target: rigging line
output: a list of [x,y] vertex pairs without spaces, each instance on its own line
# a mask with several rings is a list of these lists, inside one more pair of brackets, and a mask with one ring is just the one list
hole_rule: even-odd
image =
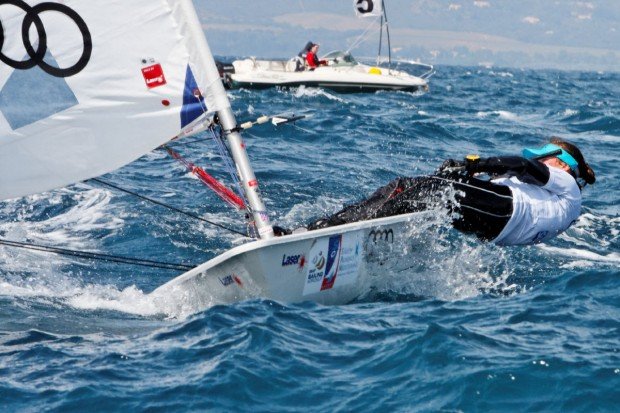
[[232,155],[228,147],[221,136],[222,128],[219,128],[220,134],[216,133],[216,129],[214,127],[209,129],[211,133],[211,138],[219,152],[226,170],[234,184],[240,197],[243,199],[246,209],[251,216],[252,210],[241,184],[236,168],[233,164]]
[[247,233],[251,235],[254,239],[259,237],[254,220],[250,219],[254,214],[256,212],[267,212],[265,211],[254,211],[249,201],[240,181],[240,177],[230,149],[224,141],[224,136],[225,131],[221,125],[219,125],[219,129],[212,127],[209,129],[216,147],[217,147],[224,162],[224,164],[232,180],[236,186],[239,194],[243,200],[247,211],[246,222]]
[[380,20],[377,19],[373,19],[369,25],[361,35],[357,37],[355,41],[353,43],[344,53],[348,53],[355,48],[364,41],[367,36],[367,34],[372,27]]
[[93,181],[103,185],[134,196],[152,203],[169,209],[176,212],[201,221],[218,227],[223,229],[243,236],[248,238],[248,235],[242,232],[217,223],[203,218],[197,215],[166,204],[131,191],[117,186],[108,182],[102,180],[98,178],[92,178],[86,181]]
[[[217,112],[211,124],[207,129],[211,132],[211,136],[214,141],[226,168],[236,186],[241,199],[244,201],[246,209],[251,216],[252,213],[251,208],[242,187],[236,172],[236,168],[232,164],[232,155],[221,137],[216,134],[214,124],[219,122],[217,120]],[[208,115],[205,98],[199,88],[193,95],[200,107],[205,117]],[[206,90],[209,90],[212,84],[221,80],[219,79],[215,79],[206,85]]]
[[[200,138],[202,139],[198,139],[189,141],[169,141],[168,145],[172,144],[173,145],[185,145],[202,142],[206,142],[209,141],[209,138]],[[164,150],[165,152],[165,147],[161,146],[155,149],[160,150]]]
[[379,46],[378,53],[377,57],[376,64],[379,65],[380,57],[381,57],[382,41],[383,30],[384,20],[384,14],[382,14],[381,17],[380,31],[379,42]]
[[156,268],[174,270],[189,271],[198,265],[189,265],[156,261],[144,259],[139,259],[92,252],[74,250],[22,242],[6,240],[0,238],[0,245],[38,251],[55,253],[61,255],[66,255],[81,258],[120,263]]

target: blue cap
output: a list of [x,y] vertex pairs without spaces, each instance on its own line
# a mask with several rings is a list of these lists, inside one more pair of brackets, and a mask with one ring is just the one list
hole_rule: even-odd
[[578,162],[569,153],[559,146],[554,144],[548,144],[538,149],[526,148],[522,151],[523,155],[526,159],[534,159],[532,158],[540,159],[544,158],[548,156],[554,156],[569,166],[572,171],[573,171],[577,177],[579,174]]

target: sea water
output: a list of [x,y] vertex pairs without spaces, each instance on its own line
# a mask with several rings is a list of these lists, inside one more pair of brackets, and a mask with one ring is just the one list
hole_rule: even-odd
[[[620,74],[439,66],[426,94],[395,92],[347,95],[320,89],[233,91],[228,94],[239,122],[284,112],[309,116],[293,125],[255,127],[243,135],[272,221],[293,229],[362,198],[395,177],[430,174],[447,158],[459,159],[470,152],[485,156],[519,153],[524,146],[539,146],[554,134],[578,144],[598,176],[596,184],[583,190],[583,216],[565,233],[545,245],[499,248],[457,233],[444,225],[418,229],[437,233],[427,252],[433,255],[432,269],[421,278],[414,271],[384,280],[379,273],[372,290],[349,305],[323,306],[307,302],[292,304],[259,299],[209,308],[199,313],[162,314],[147,294],[179,272],[92,261],[0,246],[0,411],[244,411],[261,412],[284,411],[618,411],[620,404],[620,168]],[[0,204],[0,234],[2,238],[65,248],[196,265],[244,241],[240,236],[90,182]],[[229,209],[163,151],[156,151],[102,179],[244,232],[244,217]],[[225,182],[231,183],[216,149],[206,133],[175,144],[175,149]],[[414,67],[401,63],[400,69],[414,71]]]

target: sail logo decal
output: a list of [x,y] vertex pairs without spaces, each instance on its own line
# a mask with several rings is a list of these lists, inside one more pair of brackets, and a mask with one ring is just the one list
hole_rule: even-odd
[[181,127],[184,128],[200,117],[207,113],[207,108],[203,94],[202,94],[189,65],[187,65],[185,82],[183,92],[183,104],[180,115],[181,123]]
[[[15,69],[26,70],[37,66],[49,75],[62,78],[72,76],[82,71],[89,62],[92,52],[92,40],[90,32],[85,22],[77,12],[64,4],[45,2],[32,6],[21,0],[6,0],[0,1],[0,5],[12,5],[24,11],[25,15],[22,23],[21,32],[22,42],[28,56],[26,60],[16,60],[8,56],[2,51],[8,39],[4,35],[4,30],[0,31],[0,61]],[[48,54],[47,39],[47,33],[39,14],[53,11],[64,15],[74,22],[82,35],[83,45],[82,54],[76,63],[66,68],[57,67],[44,60]],[[39,37],[36,46],[32,44],[30,36],[30,29],[33,24]]]
[[157,63],[150,66],[142,68],[142,72],[146,85],[150,89],[167,84],[163,71],[161,64]]
[[[12,130],[16,130],[78,105],[79,101],[64,78],[52,77],[37,68],[28,71],[15,70],[11,73],[0,91],[0,111],[7,121]],[[47,56],[47,61],[54,63],[53,56]]]
[[355,283],[358,279],[363,258],[362,244],[364,235],[362,231],[357,231],[317,239],[306,255],[309,259],[306,272],[306,279],[303,291],[303,295],[315,294]]

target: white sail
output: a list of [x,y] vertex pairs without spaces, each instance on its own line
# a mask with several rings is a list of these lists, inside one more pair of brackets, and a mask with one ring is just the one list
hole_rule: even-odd
[[380,17],[383,12],[383,4],[382,0],[353,0],[353,3],[356,14],[359,17]]
[[[69,0],[61,2],[18,1],[0,3],[0,20],[3,31],[0,54],[0,199],[12,198],[60,187],[112,171],[132,161],[193,126],[205,114],[229,105],[225,98],[216,98],[206,89],[219,80],[208,49],[198,45],[205,41],[202,32],[186,22],[188,7],[194,12],[190,0]],[[205,52],[209,61],[213,68],[205,68]],[[26,28],[27,35],[22,35],[22,27]]]

